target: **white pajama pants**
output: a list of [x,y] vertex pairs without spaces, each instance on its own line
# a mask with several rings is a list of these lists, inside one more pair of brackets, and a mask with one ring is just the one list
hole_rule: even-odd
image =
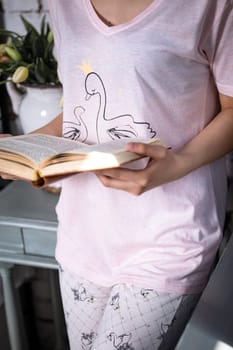
[[178,339],[185,326],[198,299],[199,295],[196,294],[183,296],[165,293],[160,293],[152,289],[138,287],[126,284],[118,284],[110,288],[106,287],[98,286],[66,270],[60,269],[60,284],[64,310],[70,347],[71,350],[112,350],[116,349],[121,350],[173,350]]

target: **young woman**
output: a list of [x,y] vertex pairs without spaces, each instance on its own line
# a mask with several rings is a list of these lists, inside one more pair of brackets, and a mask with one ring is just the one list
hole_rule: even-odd
[[122,138],[144,137],[150,138],[159,137],[170,149],[160,146],[152,146],[129,142],[126,149],[147,156],[146,160],[135,162],[131,167],[75,175],[63,181],[61,195],[57,209],[59,224],[56,257],[61,267],[60,274],[61,288],[71,349],[133,349],[138,350],[173,349],[208,278],[221,238],[225,210],[226,180],[224,155],[233,149],[233,2],[229,0],[173,0],[82,0],[58,1],[48,0],[55,39],[60,78],[63,84],[64,96],[64,114],[39,131],[66,137],[86,143],[95,143]]

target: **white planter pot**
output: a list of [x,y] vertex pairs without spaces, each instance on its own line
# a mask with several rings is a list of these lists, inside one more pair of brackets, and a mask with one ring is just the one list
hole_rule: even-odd
[[11,97],[12,102],[14,111],[19,117],[19,121],[22,128],[23,133],[28,133],[37,129],[43,126],[55,118],[59,114],[61,113],[61,108],[60,103],[62,95],[62,87],[37,87],[23,86],[23,92],[21,92],[13,86],[8,85],[8,91]]

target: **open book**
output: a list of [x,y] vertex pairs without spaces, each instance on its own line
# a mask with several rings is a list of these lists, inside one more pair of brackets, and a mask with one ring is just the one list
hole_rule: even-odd
[[4,173],[15,177],[19,179],[31,182],[35,187],[40,187],[64,177],[75,173],[100,169],[117,167],[134,160],[141,158],[140,155],[130,152],[125,151],[125,145],[130,142],[141,142],[162,145],[162,142],[158,139],[150,139],[146,140],[136,139],[126,139],[116,140],[100,144],[88,145],[60,137],[51,136],[40,134],[30,134],[26,135],[0,138],[0,173]]

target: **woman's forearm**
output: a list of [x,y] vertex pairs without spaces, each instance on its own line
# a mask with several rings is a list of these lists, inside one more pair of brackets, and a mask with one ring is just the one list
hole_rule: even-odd
[[229,107],[221,111],[210,123],[204,130],[186,145],[177,153],[182,157],[184,166],[187,169],[184,169],[184,174],[196,169],[221,157],[233,150],[233,108]]

